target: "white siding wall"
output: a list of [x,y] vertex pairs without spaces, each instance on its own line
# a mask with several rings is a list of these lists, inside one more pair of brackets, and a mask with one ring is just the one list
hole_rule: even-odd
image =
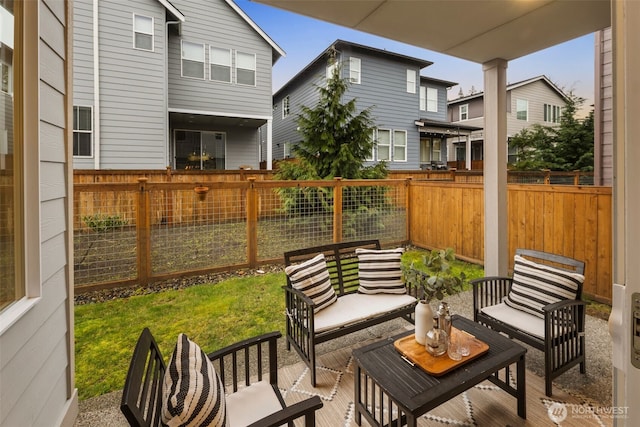
[[[565,102],[563,98],[554,90],[541,80],[539,80],[529,84],[515,88],[510,91],[510,112],[507,113],[507,135],[512,136],[522,130],[535,124],[550,126],[553,123],[544,122],[544,104],[557,105],[564,109]],[[516,105],[517,99],[523,99],[528,101],[528,120],[518,120],[516,117]]]
[[596,80],[595,123],[595,131],[594,135],[595,141],[595,184],[609,186],[613,185],[613,99],[612,48],[611,27],[598,33],[596,50],[597,54],[596,59]]
[[[68,162],[66,138],[68,102],[69,95],[67,88],[71,74],[67,74],[68,50],[72,47],[65,45],[67,27],[66,0],[38,0],[39,18],[39,116],[40,130],[38,146],[28,153],[40,153],[39,164],[39,213],[29,212],[28,217],[39,216],[40,232],[40,259],[26,259],[27,269],[39,270],[40,284],[30,284],[30,288],[40,289],[40,298],[9,327],[4,328],[0,338],[0,426],[38,426],[71,425],[77,413],[77,396],[73,387],[73,328],[71,319],[73,306],[70,290],[72,249],[69,244],[68,213],[71,206],[68,191]],[[27,187],[26,198],[38,197],[36,192]]]

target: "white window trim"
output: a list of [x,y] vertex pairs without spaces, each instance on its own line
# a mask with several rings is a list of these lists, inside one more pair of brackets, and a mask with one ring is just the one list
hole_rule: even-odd
[[[217,46],[213,46],[209,45],[209,80],[214,82],[231,84],[233,80],[233,73],[232,54],[232,49]],[[213,75],[211,71],[211,66],[214,65],[228,66],[225,64],[212,63],[213,54],[211,53],[212,49],[216,49],[223,50],[227,51],[229,56],[229,81],[213,79]]]
[[[0,337],[6,332],[32,308],[37,305],[42,294],[41,275],[41,257],[40,182],[40,156],[24,156],[23,167],[20,172],[22,176],[23,200],[24,209],[22,213],[23,246],[22,251],[23,264],[18,275],[23,278],[25,296],[17,300],[0,312]],[[24,66],[22,71],[24,76],[23,111],[39,111],[39,61],[38,2],[28,2],[23,2],[24,30]],[[25,114],[23,120],[22,137],[23,141],[40,141],[40,114]]]
[[292,145],[290,141],[285,141],[283,144],[283,158],[285,159],[289,158],[293,158],[292,153]]
[[326,77],[325,82],[331,79],[335,70],[337,66],[337,62],[332,62],[334,63],[328,63],[326,69]]
[[[407,130],[400,130],[394,129],[392,133],[392,149],[391,153],[392,155],[392,161],[398,163],[405,163],[408,161],[407,156],[408,149]],[[397,146],[396,143],[396,133],[404,133],[404,145],[400,147],[404,147],[404,160],[397,160],[395,154],[395,150]]]
[[[459,119],[460,121],[464,121],[469,120],[469,104],[464,104],[459,106]],[[467,116],[463,119],[462,117],[463,113],[463,108],[464,109],[466,110],[464,114]]]
[[426,86],[420,86],[419,101],[419,107],[420,111],[426,111],[427,99],[427,98],[426,94],[427,90]]
[[[206,69],[205,64],[206,66],[205,55],[205,43],[200,43],[192,42],[185,40],[181,40],[181,55],[180,59],[181,73],[181,77],[186,78],[198,80],[206,80]],[[203,76],[201,77],[185,76],[183,68],[183,61],[185,60],[184,55],[184,43],[188,43],[202,46],[202,58]]]
[[415,94],[416,92],[416,83],[417,75],[416,70],[412,69],[407,69],[406,72],[406,85],[407,93],[410,93]]
[[[251,53],[242,51],[237,51],[236,49],[235,54],[236,59],[235,64],[235,82],[237,85],[249,87],[256,87],[257,83],[257,56],[255,53]],[[254,74],[254,80],[253,84],[239,83],[237,77],[237,69],[247,70],[251,69],[238,67],[238,53],[245,55],[249,55],[253,56],[253,68],[252,70]]]
[[[90,159],[94,157],[94,148],[95,150],[94,141],[94,110],[93,106],[87,105],[74,105],[72,106],[74,116],[76,107],[79,108],[89,108],[91,112],[91,131],[77,130],[72,127],[72,134],[79,133],[87,133],[91,134],[91,155],[73,155],[73,159]],[[72,149],[73,152],[73,146]]]
[[[155,52],[155,36],[154,32],[155,26],[155,21],[154,17],[152,17],[136,13],[133,13],[132,19],[133,21],[133,41],[132,39],[134,49],[139,50],[150,52]],[[147,18],[151,19],[151,33],[147,33],[136,29],[136,16]],[[151,36],[151,49],[147,49],[136,46],[136,33],[145,34]]]
[[[354,84],[361,84],[361,59],[356,57],[350,57],[349,68],[349,81]],[[353,74],[355,69],[355,75]]]
[[376,129],[374,129],[373,128],[371,137],[373,142],[371,150],[368,157],[365,158],[365,161],[372,162],[376,160],[377,137]]
[[1,85],[0,86],[0,92],[8,94],[13,94],[13,70],[11,64],[9,64],[1,60],[0,61],[0,79],[1,77],[1,68],[6,66],[7,70],[8,79],[7,84],[7,91],[2,90]]
[[[384,159],[381,161],[385,161],[389,162],[393,161],[393,144],[392,140],[393,136],[393,129],[381,128],[376,130],[376,138],[375,142],[376,150],[375,157],[377,161],[380,161],[379,154],[380,150],[380,146],[388,147],[388,159]],[[379,135],[380,131],[387,132],[389,133],[389,144],[379,144]]]
[[[426,110],[429,112],[438,112],[438,88],[428,87],[426,89]],[[429,108],[430,104],[431,103],[435,103],[435,108]],[[431,97],[428,95],[432,95]]]

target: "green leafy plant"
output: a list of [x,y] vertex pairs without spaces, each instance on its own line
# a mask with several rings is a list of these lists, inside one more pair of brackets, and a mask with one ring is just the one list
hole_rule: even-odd
[[457,274],[452,273],[451,264],[455,259],[455,254],[453,248],[448,248],[445,250],[433,250],[428,254],[423,256],[423,262],[426,271],[420,270],[416,268],[413,262],[407,267],[403,265],[403,272],[405,283],[409,286],[417,287],[420,291],[421,299],[429,302],[434,299],[441,300],[448,296],[454,295],[462,291],[466,280],[465,272],[461,271]]
[[127,225],[127,221],[118,215],[108,215],[97,213],[99,214],[89,215],[83,216],[82,219],[85,224],[95,232],[104,232]]

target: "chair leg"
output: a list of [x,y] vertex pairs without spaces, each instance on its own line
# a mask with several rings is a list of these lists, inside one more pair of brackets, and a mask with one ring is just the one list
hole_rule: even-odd
[[550,377],[551,376],[546,375],[545,378],[545,393],[547,397],[551,397],[552,395],[552,381]]

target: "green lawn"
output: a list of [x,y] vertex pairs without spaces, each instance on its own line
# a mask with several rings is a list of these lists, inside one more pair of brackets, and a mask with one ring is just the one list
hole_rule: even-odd
[[[284,331],[284,295],[281,287],[285,282],[285,273],[270,273],[259,275],[229,279],[216,284],[198,285],[179,290],[172,290],[97,303],[75,306],[76,384],[79,390],[80,400],[117,390],[122,389],[133,348],[142,328],[149,327],[157,341],[165,358],[169,357],[179,333],[185,333],[208,352],[252,336],[275,330]],[[482,276],[482,267],[456,261],[454,270],[462,268],[469,279]],[[403,262],[421,264],[423,251],[409,251],[403,255]]]

